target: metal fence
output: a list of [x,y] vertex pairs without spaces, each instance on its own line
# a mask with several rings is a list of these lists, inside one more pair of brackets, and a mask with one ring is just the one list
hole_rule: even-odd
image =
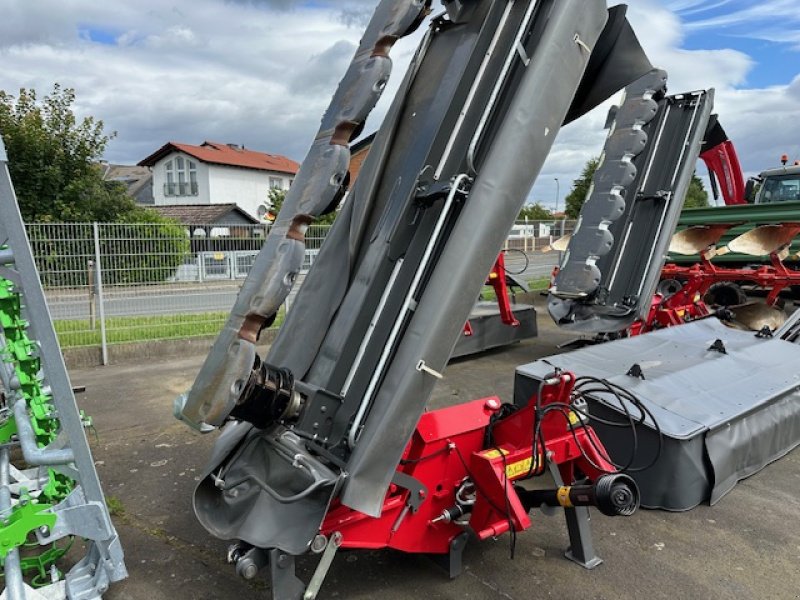
[[[106,361],[108,344],[214,335],[220,331],[234,302],[237,293],[268,233],[269,226],[170,225],[158,224],[43,223],[28,225],[28,233],[55,325],[63,347],[101,346]],[[567,221],[520,222],[511,231],[505,245],[507,269],[518,277],[531,281],[549,276],[558,259],[558,253],[542,251],[555,239],[571,231],[574,223]],[[296,289],[318,253],[328,231],[329,226],[312,226],[307,233],[306,256]],[[290,296],[284,311],[292,304]]]

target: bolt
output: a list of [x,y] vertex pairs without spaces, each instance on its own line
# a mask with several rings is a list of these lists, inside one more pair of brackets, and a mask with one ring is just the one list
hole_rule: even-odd
[[318,534],[313,540],[311,546],[312,552],[316,553],[320,553],[324,551],[327,545],[328,541],[326,537],[322,534]]
[[250,580],[256,577],[258,570],[255,564],[249,562],[242,570],[242,577],[245,579]]

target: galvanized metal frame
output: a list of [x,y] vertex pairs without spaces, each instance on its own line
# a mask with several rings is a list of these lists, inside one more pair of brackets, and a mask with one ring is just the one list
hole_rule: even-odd
[[[77,486],[63,502],[52,509],[57,518],[55,527],[48,531],[36,531],[39,544],[49,544],[68,535],[75,535],[86,538],[90,542],[88,555],[66,574],[65,597],[87,599],[101,597],[111,583],[127,577],[120,541],[111,520],[84,430],[84,424],[78,408],[53,325],[17,203],[8,168],[8,157],[0,137],[0,245],[7,245],[10,251],[5,254],[0,273],[15,283],[24,300],[23,315],[29,323],[30,338],[37,343],[41,359],[43,384],[49,387],[61,429],[57,448],[37,449],[36,464],[48,465],[68,475],[76,481]],[[5,564],[8,600],[22,600],[26,597],[18,562],[14,560],[12,550]],[[3,447],[0,457],[0,511],[11,509],[8,449]],[[15,391],[14,381],[3,382],[16,416],[21,437],[26,437],[27,413],[24,399]]]

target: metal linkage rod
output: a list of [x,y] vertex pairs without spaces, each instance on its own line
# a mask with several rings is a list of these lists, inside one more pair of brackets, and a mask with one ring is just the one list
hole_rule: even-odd
[[34,431],[29,418],[26,401],[20,397],[14,404],[13,409],[18,432],[18,436],[25,461],[32,466],[51,466],[68,464],[75,460],[72,448],[54,449],[44,449],[38,447]]
[[[12,548],[6,555],[4,561],[4,567],[6,590],[6,596],[8,600],[25,600],[25,588],[22,573],[18,548]],[[10,482],[10,450],[4,446],[0,451],[0,517],[6,519],[10,516],[12,508]]]
[[419,286],[423,276],[429,265],[435,246],[440,240],[440,236],[445,222],[450,215],[450,211],[457,196],[467,192],[462,187],[469,179],[468,174],[460,174],[455,179],[435,227],[426,247],[425,251],[407,295],[400,313],[396,319],[374,374],[348,434],[348,442],[351,447],[355,446],[363,422],[374,395],[376,387],[384,374],[387,360],[394,350],[401,327],[405,321],[419,291]]

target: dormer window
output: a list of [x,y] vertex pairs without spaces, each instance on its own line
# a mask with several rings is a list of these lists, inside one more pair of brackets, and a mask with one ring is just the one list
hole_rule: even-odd
[[197,171],[196,163],[181,156],[180,156],[166,162],[165,167],[166,179],[165,177],[164,192],[165,196],[194,196],[198,195]]

